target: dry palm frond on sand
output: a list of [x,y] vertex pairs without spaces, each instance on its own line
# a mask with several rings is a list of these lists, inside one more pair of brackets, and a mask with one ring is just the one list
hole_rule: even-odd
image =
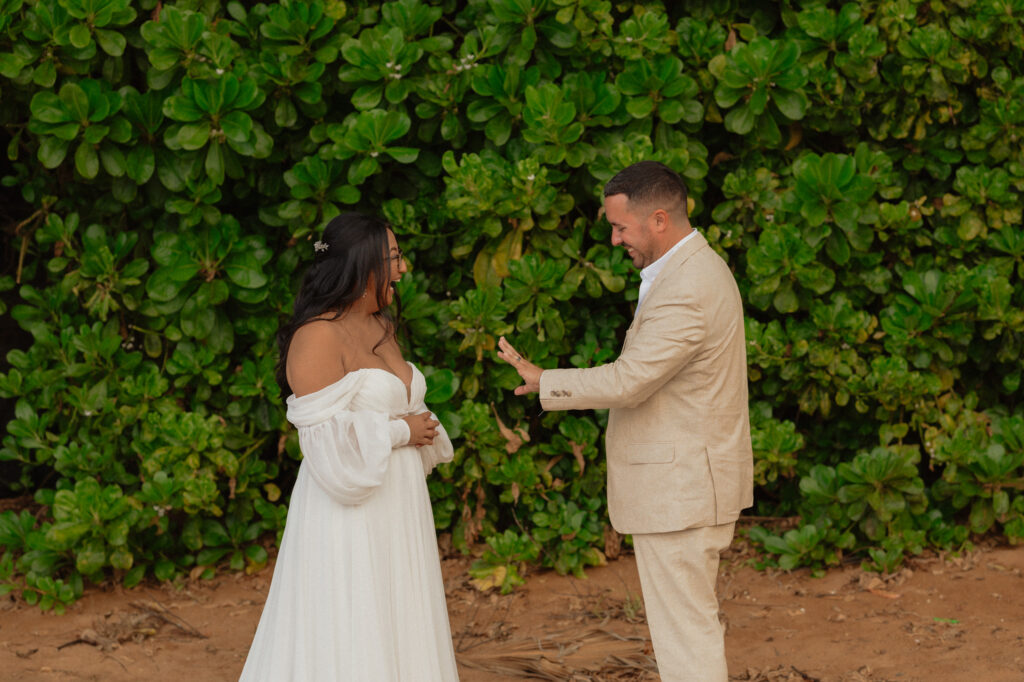
[[457,655],[459,663],[466,667],[487,672],[496,676],[516,677],[564,682],[586,682],[592,680],[656,680],[656,666],[650,651],[649,641],[644,637],[624,636],[600,627],[582,628],[545,634],[541,637],[528,637],[505,640],[475,647],[472,651]]

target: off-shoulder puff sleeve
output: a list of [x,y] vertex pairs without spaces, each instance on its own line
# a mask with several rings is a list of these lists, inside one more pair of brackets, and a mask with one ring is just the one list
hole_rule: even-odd
[[[431,418],[439,422],[436,435],[431,445],[422,446],[418,448],[422,461],[425,475],[430,473],[437,464],[452,461],[454,455],[452,443],[443,425],[432,411]],[[413,410],[413,414],[429,411],[422,399]]]
[[408,444],[410,432],[405,420],[391,420],[388,415],[379,412],[346,409],[354,392],[349,390],[354,382],[343,381],[315,393],[288,400],[288,418],[297,428],[304,461],[315,483],[339,503],[351,505],[363,503],[383,481],[392,449]]

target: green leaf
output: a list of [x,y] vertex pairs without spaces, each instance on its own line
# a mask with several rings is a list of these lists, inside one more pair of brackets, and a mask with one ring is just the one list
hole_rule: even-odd
[[839,265],[844,265],[849,261],[851,253],[847,239],[841,231],[833,231],[826,242],[826,251],[835,263]]
[[176,138],[177,143],[184,149],[189,150],[197,150],[206,145],[211,133],[211,128],[208,121],[201,121],[197,123],[191,123],[182,125]]
[[239,111],[233,111],[221,118],[219,124],[226,137],[232,141],[242,143],[246,142],[251,134],[253,129],[253,123],[249,115]]
[[232,550],[226,548],[218,549],[213,549],[209,548],[201,550],[197,555],[196,560],[197,565],[202,566],[211,566],[220,560]]
[[359,202],[361,197],[361,193],[359,189],[350,185],[344,185],[332,191],[331,196],[334,200],[347,204],[355,204]]
[[143,184],[147,182],[152,175],[156,167],[153,149],[148,145],[135,145],[129,153],[125,163],[125,170],[127,175],[138,184]]
[[100,148],[100,159],[105,172],[113,177],[120,177],[125,174],[126,166],[126,160],[120,149],[110,144],[106,144]]
[[87,179],[92,179],[96,177],[99,171],[100,163],[95,146],[84,141],[79,144],[75,154],[75,166],[80,175]]
[[629,114],[635,118],[647,118],[654,112],[654,103],[652,99],[648,97],[642,98],[632,98],[627,101],[626,105],[626,109]]
[[232,282],[244,288],[251,289],[263,287],[267,284],[268,280],[266,276],[262,271],[258,262],[248,254],[244,255],[234,256],[225,263],[225,271]]
[[426,394],[424,400],[428,406],[443,404],[451,400],[458,388],[460,381],[453,371],[446,369],[434,371],[425,374],[427,386]]
[[791,120],[799,120],[804,117],[808,104],[807,98],[801,92],[776,88],[771,91],[772,100],[783,114]]
[[145,352],[149,357],[154,358],[161,357],[163,345],[161,339],[161,338],[158,334],[146,332],[143,336],[143,347]]
[[162,109],[165,116],[174,120],[182,122],[194,122],[200,120],[204,115],[204,111],[198,107],[196,103],[193,99],[180,95],[175,95],[164,100]]
[[164,581],[172,579],[176,572],[176,568],[173,562],[162,558],[161,560],[157,561],[154,567],[154,576],[159,580]]
[[97,42],[103,51],[113,57],[119,57],[123,54],[127,44],[126,38],[119,31],[96,29],[95,34]]
[[313,105],[322,101],[322,86],[318,83],[303,83],[295,88],[294,93],[297,98],[307,104]]
[[482,98],[482,99],[471,100],[466,110],[466,115],[469,120],[477,123],[488,121],[492,118],[505,110],[505,107],[499,102],[495,100]]
[[216,317],[215,310],[199,303],[195,295],[187,301],[182,309],[180,319],[182,331],[187,335],[199,339],[204,339],[213,331]]
[[224,152],[221,144],[215,141],[209,145],[205,160],[204,167],[208,176],[217,185],[224,183],[225,173],[225,169]]
[[124,547],[118,547],[110,553],[109,562],[113,568],[121,570],[127,570],[131,568],[134,562],[134,557],[131,551]]
[[774,308],[782,313],[791,313],[797,311],[799,307],[799,301],[793,288],[791,282],[787,280],[783,282],[775,294],[773,301]]
[[659,104],[658,109],[658,115],[665,123],[673,124],[682,119],[685,112],[684,104],[676,100],[668,100]]
[[79,84],[71,82],[62,86],[58,95],[69,115],[69,120],[77,121],[85,125],[89,119],[89,99],[85,92]]
[[70,143],[56,138],[48,137],[44,137],[40,141],[37,157],[45,168],[52,169],[60,166],[67,154]]
[[107,558],[102,541],[95,539],[91,539],[82,545],[75,552],[75,564],[76,570],[85,575],[92,575],[101,569],[107,563]]
[[69,33],[69,40],[73,46],[80,49],[88,46],[91,42],[91,33],[88,26],[84,24],[75,24],[71,29]]
[[57,75],[56,66],[53,60],[46,60],[36,68],[33,77],[33,83],[44,88],[52,88],[55,84]]
[[419,154],[419,149],[404,147],[391,147],[384,149],[385,153],[401,163],[407,164],[415,162]]
[[12,80],[18,77],[22,70],[30,62],[21,56],[10,53],[4,53],[0,55],[0,75]]
[[727,130],[737,134],[744,135],[750,132],[753,128],[756,117],[746,104],[735,109],[730,110],[724,119],[724,124]]
[[275,106],[274,115],[275,123],[282,128],[288,128],[294,126],[298,118],[298,112],[295,107],[290,98],[282,97]]
[[991,505],[987,500],[982,499],[978,499],[973,503],[969,517],[969,521],[972,531],[976,533],[983,533],[989,530],[995,522],[995,515]]
[[211,520],[203,523],[202,538],[205,545],[209,547],[214,547],[231,544],[231,540],[222,523]]
[[32,98],[30,105],[30,110],[33,118],[41,122],[51,124],[63,123],[69,120],[63,103],[53,92],[37,92]]
[[[178,295],[189,278],[198,272],[199,267],[193,264],[180,267],[166,267],[158,268],[147,280],[146,288],[148,295],[158,301],[170,301]],[[189,277],[183,279],[182,275],[191,272]]]
[[109,131],[108,127],[104,125],[93,125],[84,129],[82,138],[84,142],[94,145],[98,145],[107,135]]
[[144,579],[147,567],[145,564],[138,564],[131,568],[124,577],[122,584],[124,587],[129,589],[138,585]]
[[251,545],[245,548],[245,555],[248,560],[257,565],[262,565],[266,564],[269,558],[265,549],[259,545]]
[[367,178],[380,170],[379,162],[373,157],[367,156],[361,158],[350,166],[348,172],[348,179],[351,184],[355,185],[359,185]]
[[500,146],[505,144],[511,135],[512,125],[511,120],[507,114],[502,114],[491,119],[485,126],[485,135],[495,144]]

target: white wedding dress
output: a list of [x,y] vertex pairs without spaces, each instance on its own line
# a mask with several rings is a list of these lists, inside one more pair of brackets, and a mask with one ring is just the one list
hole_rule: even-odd
[[303,455],[267,600],[240,679],[244,682],[447,682],[458,679],[451,637],[431,506],[424,476],[438,463],[453,459],[452,445],[442,426],[431,447],[408,447],[409,429],[402,416],[427,411],[423,401],[426,389],[424,376],[412,364],[413,376],[410,391],[398,376],[383,369],[361,369],[310,395],[288,397],[287,419],[297,427]]

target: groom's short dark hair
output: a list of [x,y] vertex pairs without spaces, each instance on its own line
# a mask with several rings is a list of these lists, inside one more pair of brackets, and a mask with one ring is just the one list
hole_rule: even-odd
[[685,183],[677,173],[662,163],[654,161],[642,161],[629,166],[618,173],[605,185],[604,192],[605,197],[623,193],[631,203],[645,204],[652,207],[680,210],[683,215],[687,215],[687,200],[688,192]]

